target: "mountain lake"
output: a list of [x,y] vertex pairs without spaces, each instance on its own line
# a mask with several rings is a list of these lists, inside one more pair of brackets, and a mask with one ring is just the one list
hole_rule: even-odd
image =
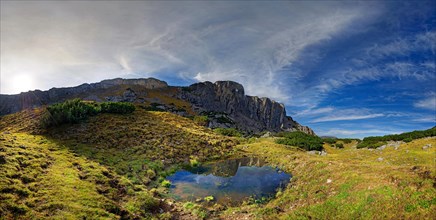
[[175,200],[180,201],[210,200],[217,203],[227,205],[236,205],[248,200],[261,201],[275,196],[278,190],[283,189],[289,182],[292,175],[286,173],[279,169],[268,166],[260,158],[245,157],[244,158],[232,159],[210,163],[191,168],[182,169],[167,178],[171,183],[170,194]]

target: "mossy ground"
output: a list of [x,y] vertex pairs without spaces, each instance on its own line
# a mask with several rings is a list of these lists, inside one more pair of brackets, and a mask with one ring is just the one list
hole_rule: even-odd
[[[436,211],[436,185],[435,154],[436,138],[421,139],[400,145],[396,151],[394,147],[388,147],[382,150],[355,149],[356,142],[345,144],[345,149],[336,149],[327,144],[324,146],[328,154],[326,156],[312,155],[297,149],[275,144],[272,138],[255,140],[255,143],[241,145],[237,147],[245,154],[252,154],[266,159],[270,164],[278,166],[294,176],[286,190],[277,193],[277,197],[265,205],[247,205],[227,210],[223,216],[230,218],[293,219],[434,219]],[[432,148],[423,150],[422,147],[427,144],[432,144]]]
[[[85,216],[89,219],[148,218],[168,219],[172,217],[181,219],[210,218],[239,219],[434,219],[436,211],[436,173],[435,168],[436,138],[421,139],[402,144],[398,148],[388,147],[383,150],[355,149],[356,142],[345,144],[343,149],[332,148],[328,143],[324,147],[328,154],[324,156],[309,154],[299,149],[275,143],[275,138],[246,139],[226,137],[198,125],[192,120],[165,112],[151,112],[139,108],[131,115],[101,114],[79,124],[67,125],[42,132],[37,124],[42,110],[26,111],[0,118],[0,219],[18,218],[23,219],[79,219]],[[277,193],[276,198],[259,202],[249,201],[238,207],[224,207],[212,203],[179,203],[167,198],[167,189],[159,182],[181,165],[244,155],[252,155],[263,158],[272,166],[277,166],[294,175],[287,188]],[[432,148],[422,149],[425,144],[431,144]]]
[[[41,109],[29,110],[2,117],[0,123],[1,140],[0,151],[0,189],[2,202],[0,206],[0,216],[5,219],[16,218],[56,218],[79,219],[83,217],[111,219],[126,218],[167,218],[172,207],[161,201],[166,195],[167,187],[160,183],[168,175],[184,164],[194,160],[199,162],[228,157],[233,154],[233,147],[238,143],[237,139],[219,135],[211,130],[195,124],[192,120],[171,113],[146,111],[138,107],[134,113],[125,115],[102,114],[89,118],[81,123],[64,125],[46,130],[40,129],[39,118],[43,115]],[[182,215],[189,219],[196,218],[188,212]]]

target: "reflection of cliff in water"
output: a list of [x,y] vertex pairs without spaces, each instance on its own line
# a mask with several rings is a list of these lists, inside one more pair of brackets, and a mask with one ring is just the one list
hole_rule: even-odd
[[255,166],[260,167],[264,165],[265,165],[265,163],[262,159],[251,157],[243,157],[245,158],[231,159],[217,162],[209,165],[207,163],[206,165],[191,169],[190,171],[199,174],[205,174],[203,175],[211,174],[222,177],[228,177],[235,176],[237,171],[239,167],[244,166]]

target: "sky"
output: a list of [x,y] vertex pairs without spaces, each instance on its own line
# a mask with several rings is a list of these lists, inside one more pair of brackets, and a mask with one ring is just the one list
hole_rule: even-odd
[[1,60],[1,94],[14,94],[36,89],[45,90],[55,87],[75,86],[111,78],[142,78],[153,77],[166,81],[171,85],[185,86],[201,81],[233,80],[243,85],[247,95],[252,95],[271,98],[285,104],[287,113],[300,123],[309,126],[319,135],[343,137],[361,137],[427,129],[436,125],[436,75],[435,71],[436,45],[436,2],[416,1],[200,1],[1,1],[0,40]]

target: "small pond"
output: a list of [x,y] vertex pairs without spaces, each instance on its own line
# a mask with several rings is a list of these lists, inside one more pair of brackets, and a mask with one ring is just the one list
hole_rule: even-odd
[[274,196],[278,189],[286,186],[290,182],[291,175],[284,172],[276,168],[265,165],[264,161],[257,158],[245,157],[246,158],[232,159],[207,164],[194,168],[180,170],[167,178],[172,184],[170,188],[170,193],[177,201],[194,201],[198,199],[202,199],[208,196],[213,196],[215,202],[222,204],[235,205],[240,203],[245,200],[251,198],[255,199],[266,198]]

